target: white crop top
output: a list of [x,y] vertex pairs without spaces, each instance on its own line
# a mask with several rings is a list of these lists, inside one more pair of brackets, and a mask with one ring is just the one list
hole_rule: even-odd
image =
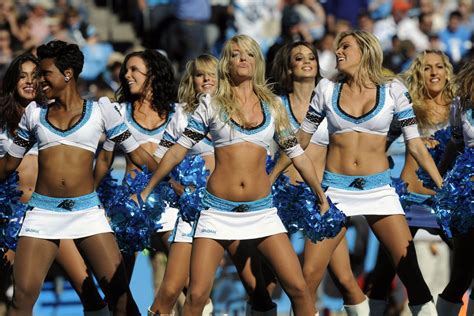
[[[319,125],[317,130],[312,136],[310,142],[320,146],[327,147],[329,143],[329,135],[327,127],[327,120],[328,119],[324,118]],[[289,120],[294,132],[296,132],[301,126],[293,112],[291,107],[291,103],[288,95],[284,95],[279,97],[280,98],[288,114]]]
[[209,94],[201,96],[199,106],[191,117],[185,130],[177,142],[179,144],[186,148],[191,149],[195,144],[204,139],[207,134],[210,134],[215,148],[246,142],[253,143],[264,148],[268,152],[272,141],[275,140],[282,150],[291,158],[301,155],[303,151],[299,145],[293,131],[288,131],[283,135],[277,135],[275,131],[275,122],[269,107],[266,103],[261,103],[261,107],[263,114],[263,120],[258,126],[251,128],[244,128],[230,118],[229,119],[222,117],[216,104],[212,100]]
[[[160,158],[162,158],[168,149],[176,143],[178,139],[184,131],[188,124],[191,114],[184,111],[185,104],[176,104],[175,109],[175,113],[167,125],[160,142],[159,146],[155,152],[154,155]],[[205,137],[191,148],[188,154],[193,155],[198,155],[202,156],[209,155],[214,153],[214,148],[212,142],[209,138]]]
[[[119,104],[119,110],[122,115],[125,119],[125,122],[134,139],[140,144],[150,143],[159,144],[165,130],[166,126],[172,118],[173,113],[168,114],[166,120],[160,125],[154,129],[150,129],[143,127],[137,122],[133,116],[133,107],[131,103],[127,102]],[[114,143],[108,139],[105,143],[104,141],[103,149],[107,151],[114,151]]]
[[452,127],[452,131],[454,140],[464,140],[465,145],[469,147],[474,147],[474,111],[471,107],[464,111],[462,111],[461,103],[459,98],[456,98],[453,103],[451,107],[450,118],[450,123]]
[[354,117],[348,114],[341,108],[339,103],[343,82],[334,82],[327,79],[322,79],[315,89],[315,94],[311,102],[305,119],[302,124],[301,129],[305,132],[312,134],[315,132],[322,120],[326,117],[328,121],[328,128],[329,134],[337,134],[349,132],[360,132],[386,136],[393,118],[395,117],[400,123],[405,140],[419,137],[415,115],[412,108],[412,101],[406,88],[400,81],[395,80],[383,85],[377,86],[377,94],[375,106],[367,113],[359,117]]
[[55,146],[62,145],[66,145],[81,148],[95,153],[101,136],[104,132],[107,138],[120,145],[128,153],[138,148],[138,144],[131,135],[127,127],[116,103],[111,103],[108,98],[104,97],[96,101],[85,101],[81,118],[70,128],[66,130],[61,130],[52,125],[47,118],[49,106],[39,104],[33,101],[26,108],[20,122],[17,135],[9,150],[10,155],[21,159],[31,145],[37,142],[39,151]]

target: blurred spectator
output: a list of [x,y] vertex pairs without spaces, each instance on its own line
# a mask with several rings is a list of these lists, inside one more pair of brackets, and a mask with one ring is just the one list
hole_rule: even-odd
[[83,34],[86,29],[88,25],[85,21],[83,15],[81,15],[80,11],[74,7],[69,7],[65,14],[67,28],[69,35],[73,40],[76,43],[81,47],[85,44],[86,40]]
[[458,11],[453,11],[449,16],[448,24],[447,28],[440,32],[439,35],[442,45],[442,49],[450,58],[453,64],[458,64],[461,60],[464,55],[468,52],[472,45],[471,40],[471,33],[465,26],[461,24],[462,20],[462,14]]
[[336,58],[334,51],[334,42],[336,35],[331,32],[326,32],[321,40],[318,44],[317,47],[319,59],[319,63],[321,75],[326,78],[333,78],[337,74],[336,63],[337,65]]
[[326,16],[324,9],[318,0],[299,0],[299,3],[295,5],[295,10],[300,17],[301,23],[305,24],[313,40],[320,40],[324,34],[325,30],[325,26]]
[[402,66],[405,60],[405,58],[402,53],[401,44],[400,40],[397,35],[392,36],[392,41],[391,45],[392,49],[385,52],[383,60],[383,67],[388,69],[395,73],[400,73],[402,68]]
[[65,17],[64,14],[58,13],[54,15],[47,18],[49,29],[49,34],[44,41],[44,43],[54,40],[60,40],[68,43],[72,43],[77,44],[76,40],[70,34],[66,27]]
[[[238,0],[233,0],[235,24],[237,33],[249,35],[258,42],[264,55],[266,54],[269,48],[275,41],[282,31],[279,27],[281,18],[283,21],[282,13],[279,7],[280,0],[262,0],[258,1]],[[302,22],[298,13],[294,10],[294,6],[300,1],[297,0],[291,0],[294,15],[298,16],[299,23]],[[308,30],[306,34],[310,34]]]
[[52,8],[53,4],[47,0],[35,0],[31,1],[32,9],[29,13],[28,18],[30,26],[30,35],[33,43],[37,46],[43,43],[49,34],[48,18],[48,14],[47,10]]
[[0,78],[3,78],[3,76],[14,56],[13,51],[11,48],[11,36],[9,30],[6,28],[0,28]]
[[367,12],[362,12],[364,13],[359,14],[358,21],[358,28],[361,30],[372,33],[374,32],[374,21],[370,14]]
[[348,21],[351,25],[352,28],[357,27],[357,23],[358,15],[362,12],[368,11],[368,0],[331,0],[324,3],[327,15],[327,26],[329,31],[335,31],[336,23],[337,21],[342,19]]
[[392,8],[392,0],[370,0],[368,9],[370,13],[371,18],[375,20],[383,19],[390,15]]
[[164,34],[171,29],[168,28],[172,25],[173,17],[173,12],[171,2],[171,0],[138,0],[138,5],[139,11],[135,22],[136,24],[136,29],[143,38],[143,45],[149,48],[165,48]]
[[411,27],[416,27],[414,22],[408,17],[408,12],[411,8],[411,4],[406,0],[394,0],[392,8],[392,14],[386,18],[375,22],[374,29],[374,34],[379,40],[381,44],[384,51],[391,50],[391,43],[393,36],[397,35],[401,40],[403,36],[400,36],[399,31],[401,29],[404,36]]
[[457,5],[457,0],[444,0],[440,1],[426,0],[418,0],[418,7],[415,11],[416,15],[425,14],[431,14],[433,23],[432,28],[433,32],[437,33],[445,28],[447,24],[448,13],[456,9]]
[[84,64],[83,69],[79,77],[84,80],[90,82],[96,80],[106,69],[109,58],[113,52],[113,48],[111,44],[106,42],[100,42],[95,27],[89,25],[86,30],[84,36],[86,41],[85,45],[81,49],[84,55]]
[[103,79],[106,84],[110,90],[114,93],[119,89],[120,83],[119,75],[121,67],[125,57],[122,53],[118,52],[113,52],[110,56],[107,63],[107,70],[103,74]]
[[208,26],[207,37],[207,45],[212,55],[219,56],[221,52],[224,42],[228,39],[228,34],[231,30],[235,30],[235,25],[234,17],[233,13],[234,9],[232,5],[233,0],[211,0],[211,20]]
[[177,28],[175,36],[177,37],[179,50],[181,51],[181,56],[178,56],[179,66],[179,71],[184,70],[185,64],[190,60],[206,52],[206,25],[210,19],[211,15],[211,8],[209,0],[172,0],[174,16],[177,20]]
[[474,18],[473,3],[467,0],[461,0],[459,3],[458,9],[462,16],[462,23],[472,34],[474,31]]

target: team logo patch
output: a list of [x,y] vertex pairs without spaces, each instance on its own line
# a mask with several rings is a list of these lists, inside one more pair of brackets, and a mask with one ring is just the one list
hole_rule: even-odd
[[412,99],[409,93],[410,92],[405,92],[404,94],[407,99],[409,102],[410,103],[412,103]]
[[120,116],[122,116],[122,115],[120,111],[116,105],[114,105],[114,109],[117,111]]

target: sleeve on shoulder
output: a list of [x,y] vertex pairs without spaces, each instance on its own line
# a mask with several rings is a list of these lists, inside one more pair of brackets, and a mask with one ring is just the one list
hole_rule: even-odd
[[126,126],[124,118],[120,110],[120,106],[117,102],[112,102],[106,97],[101,97],[98,101],[98,105],[102,114],[103,119],[106,138],[112,142],[120,145],[124,152],[129,153],[133,151],[140,146],[132,136],[127,126]]
[[27,107],[24,112],[19,123],[18,127],[17,132],[9,149],[8,152],[11,156],[18,158],[23,158],[27,151],[36,143],[36,139],[33,132],[33,124],[35,112],[38,106],[35,102],[31,102]]
[[417,122],[415,114],[413,110],[412,99],[407,89],[403,83],[398,80],[395,80],[390,83],[390,93],[394,101],[395,105],[395,111],[394,116],[402,130],[403,135],[405,140],[407,140],[415,138],[420,137],[418,129]]
[[198,107],[188,120],[188,123],[182,134],[180,136],[177,142],[184,147],[190,149],[197,143],[203,139],[208,134],[209,130],[210,119],[213,115],[212,111],[213,107],[211,103],[211,97],[208,93],[200,97]]
[[318,127],[321,122],[325,118],[324,103],[324,92],[332,82],[327,79],[322,79],[315,88],[314,93],[309,106],[308,111],[301,125],[301,129],[305,132],[309,134],[314,134]]
[[324,119],[319,126],[318,129],[313,135],[310,141],[312,143],[323,147],[327,147],[329,144],[329,133],[326,119]]

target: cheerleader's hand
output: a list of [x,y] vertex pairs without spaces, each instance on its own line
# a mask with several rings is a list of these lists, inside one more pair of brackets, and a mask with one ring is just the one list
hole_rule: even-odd
[[322,215],[323,215],[329,210],[330,206],[330,205],[326,197],[324,195],[324,197],[319,199],[320,202],[318,203],[321,216]]
[[184,186],[180,183],[174,180],[175,179],[170,179],[169,182],[171,186],[171,187],[178,196],[181,196],[184,192],[185,186]]
[[427,138],[423,138],[423,141],[425,145],[428,149],[431,149],[437,147],[439,145],[439,141],[433,138],[425,137]]

